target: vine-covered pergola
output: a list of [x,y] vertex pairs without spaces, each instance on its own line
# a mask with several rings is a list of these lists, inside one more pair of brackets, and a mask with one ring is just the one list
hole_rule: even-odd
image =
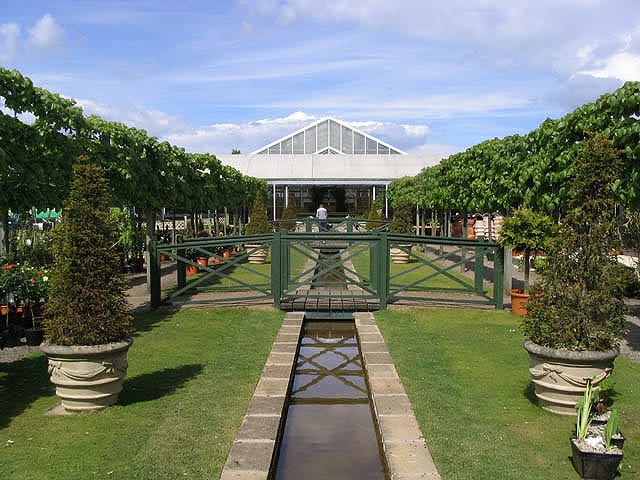
[[228,207],[236,210],[250,205],[257,192],[266,190],[266,182],[247,176],[217,160],[214,155],[186,153],[183,149],[148,135],[146,131],[129,127],[121,123],[107,121],[97,116],[85,117],[73,99],[67,99],[36,86],[19,72],[0,68],[0,99],[5,107],[0,113],[0,254],[6,249],[8,212],[27,212],[34,207],[41,210],[53,207],[60,208],[67,194],[72,172],[71,167],[78,155],[86,155],[94,162],[108,168],[114,206],[142,208],[146,214],[148,235],[153,234],[155,214],[160,208],[169,207],[183,211],[200,212]]

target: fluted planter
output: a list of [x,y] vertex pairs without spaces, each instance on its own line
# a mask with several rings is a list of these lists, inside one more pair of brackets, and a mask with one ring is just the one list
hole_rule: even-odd
[[[255,251],[248,256],[249,262],[251,264],[265,264],[268,253],[268,246],[267,248],[263,248]],[[245,247],[247,251],[250,251],[257,248],[261,246],[260,244],[246,244]]]
[[592,385],[595,387],[612,373],[614,360],[619,354],[619,350],[611,350],[603,352],[591,351],[575,351],[560,349],[554,349],[542,346],[530,341],[526,341],[523,346],[529,354],[531,379],[535,386],[535,394],[541,407],[546,410],[563,415],[576,415],[575,404],[584,394],[587,380],[592,379]]
[[411,244],[398,244],[398,246],[403,248],[390,248],[390,255],[392,263],[399,264],[408,264],[410,255],[409,252],[412,246]]
[[130,338],[123,341],[103,345],[87,346],[63,346],[43,342],[42,349],[48,358],[48,370],[51,382],[56,386],[56,394],[62,401],[63,408],[70,412],[76,412],[97,410],[116,403],[119,394],[122,389],[122,382],[128,369],[127,353],[134,340]]

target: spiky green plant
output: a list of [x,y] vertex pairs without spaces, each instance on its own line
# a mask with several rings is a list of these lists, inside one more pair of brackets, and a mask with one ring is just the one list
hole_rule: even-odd
[[617,410],[613,409],[611,412],[610,417],[606,425],[604,435],[605,446],[608,451],[611,447],[611,440],[613,436],[617,433],[619,422],[619,415]]
[[367,217],[369,221],[366,224],[366,230],[372,230],[380,226],[380,224],[374,220],[380,220],[380,213],[377,208],[374,202],[372,202],[369,212]]
[[586,388],[582,398],[579,399],[576,403],[577,416],[576,423],[576,437],[581,440],[585,439],[592,420],[591,411],[595,398],[595,394],[592,388],[591,380],[587,380]]
[[79,157],[73,168],[74,176],[69,195],[64,204],[63,219],[52,232],[54,259],[49,289],[50,299],[47,305],[44,325],[47,341],[61,345],[95,345],[121,341],[130,335],[132,330],[132,318],[128,311],[125,295],[127,284],[121,272],[119,255],[116,246],[118,236],[116,227],[109,215],[109,189],[104,169],[88,162],[87,157]]
[[246,234],[251,235],[267,233],[270,233],[272,230],[269,224],[265,207],[263,201],[262,194],[258,192],[255,198],[250,221],[246,226]]

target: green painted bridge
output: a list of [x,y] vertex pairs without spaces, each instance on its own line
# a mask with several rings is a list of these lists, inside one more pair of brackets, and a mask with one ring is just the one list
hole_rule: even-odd
[[[190,304],[249,302],[266,301],[283,310],[328,311],[367,311],[387,308],[388,304],[473,304],[503,309],[503,250],[497,243],[461,238],[404,235],[385,232],[383,227],[372,231],[353,232],[354,228],[327,232],[292,232],[285,230],[259,235],[179,240],[173,244],[149,243],[151,306]],[[177,261],[177,286],[163,290],[160,275],[161,255]],[[267,251],[265,264],[254,264],[249,261],[260,251]],[[393,256],[403,253],[408,263],[395,263]],[[187,268],[197,269],[195,275],[187,276]]]

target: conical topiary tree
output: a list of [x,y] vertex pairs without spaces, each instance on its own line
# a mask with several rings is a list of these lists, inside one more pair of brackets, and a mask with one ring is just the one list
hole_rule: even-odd
[[263,201],[262,194],[258,192],[255,198],[250,221],[246,227],[246,234],[251,235],[267,233],[271,233],[272,229],[268,222],[266,210]]
[[295,223],[296,215],[296,210],[294,205],[290,201],[283,213],[282,220],[280,223],[281,229],[291,230],[295,230],[296,226],[296,221]]
[[389,228],[389,232],[405,234],[413,234],[412,207],[408,202],[400,201],[394,210],[394,214],[392,222]]
[[132,318],[128,311],[125,292],[127,285],[120,268],[120,259],[116,247],[117,233],[115,225],[109,215],[109,189],[103,168],[89,163],[86,157],[80,157],[73,168],[74,176],[69,195],[64,205],[63,219],[53,231],[54,265],[51,272],[50,289],[50,299],[46,308],[44,323],[45,333],[48,342],[59,345],[100,345],[125,340],[132,332]]
[[375,202],[371,202],[371,207],[368,214],[368,220],[370,220],[366,224],[366,230],[373,230],[381,225],[377,222],[371,220],[380,220],[380,215],[379,211],[376,206]]

